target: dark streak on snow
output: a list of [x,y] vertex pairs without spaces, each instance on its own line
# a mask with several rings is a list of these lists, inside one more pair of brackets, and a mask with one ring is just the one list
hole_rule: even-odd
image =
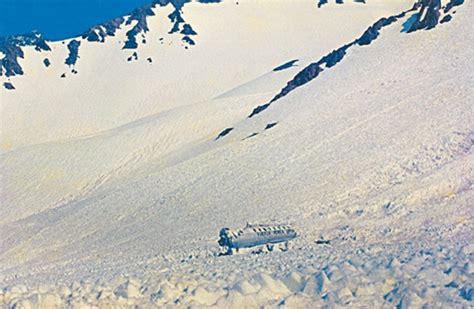
[[224,129],[221,133],[220,131],[219,135],[214,139],[217,140],[225,136],[231,132],[234,128],[230,127],[231,128],[228,128]]
[[268,123],[265,128],[264,130],[267,130],[272,128],[278,124],[278,122],[274,122],[272,123]]
[[256,132],[253,133],[242,139],[242,141],[256,136],[259,134]]
[[292,60],[273,69],[273,71],[281,71],[294,66],[294,64],[299,60],[297,59],[293,60]]

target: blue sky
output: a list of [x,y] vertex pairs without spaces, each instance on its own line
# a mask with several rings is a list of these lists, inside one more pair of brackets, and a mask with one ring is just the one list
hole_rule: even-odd
[[151,3],[152,0],[0,0],[0,36],[29,33],[33,30],[39,31],[49,40],[61,40],[79,35],[92,26],[106,21],[119,16],[124,15],[140,5]]

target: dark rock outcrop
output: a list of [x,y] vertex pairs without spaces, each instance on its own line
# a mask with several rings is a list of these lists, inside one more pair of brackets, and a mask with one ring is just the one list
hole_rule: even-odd
[[274,71],[281,71],[294,66],[294,64],[299,60],[297,59],[293,60],[292,60],[277,67],[272,70]]
[[195,45],[195,42],[188,36],[184,36],[182,39],[182,41],[190,45]]
[[448,22],[452,20],[452,17],[449,13],[448,15],[446,15],[441,19],[440,24],[442,24]]
[[168,15],[168,17],[173,24],[173,25],[170,31],[168,32],[171,34],[179,31],[181,22],[182,23],[184,23],[184,19],[183,19],[179,10],[180,9],[175,9],[173,12]]
[[250,118],[258,114],[268,108],[271,104],[272,103],[265,103],[267,104],[260,105],[255,108],[254,109],[248,117],[249,118]]
[[445,6],[444,11],[444,13],[448,13],[453,7],[462,5],[464,2],[464,0],[452,0]]
[[34,46],[35,51],[51,51],[50,47],[40,33],[32,32],[31,34],[15,36],[0,37],[0,51],[5,55],[0,61],[0,77],[4,74],[8,77],[16,75],[22,75],[23,71],[21,67],[18,62],[18,58],[24,58],[24,54],[22,48],[26,46]]
[[153,5],[147,5],[136,9],[131,13],[130,17],[126,20],[126,25],[130,25],[133,21],[137,21],[136,25],[126,33],[127,39],[123,48],[124,49],[134,49],[138,47],[137,41],[136,40],[136,36],[140,33],[145,33],[149,31],[147,23],[147,17],[155,15],[152,9]]
[[272,128],[278,124],[278,122],[274,122],[272,123],[268,123],[265,128],[264,130],[267,130]]
[[420,0],[416,5],[415,3],[415,8],[419,10],[419,14],[416,15],[416,18],[409,29],[408,28],[408,33],[423,29],[428,30],[434,28],[438,24],[440,16],[441,4],[441,0]]
[[128,60],[129,62],[133,60],[138,60],[138,54],[135,50],[131,56],[127,58],[127,62]]
[[4,82],[4,83],[3,85],[5,89],[10,90],[14,90],[15,88],[12,83],[8,82]]
[[[168,17],[172,24],[169,34],[178,33],[178,32],[184,35],[182,41],[190,45],[195,45],[195,42],[189,37],[197,34],[197,32],[192,28],[190,24],[186,23],[181,12],[183,6],[191,0],[155,0],[149,5],[144,6],[133,11],[131,15],[126,21],[126,25],[129,25],[133,20],[137,20],[137,24],[127,32],[127,40],[123,48],[126,49],[134,49],[138,47],[138,44],[136,38],[138,34],[148,32],[147,17],[155,15],[152,9],[157,5],[164,6],[170,4],[174,7],[174,11],[168,15]],[[204,3],[217,3],[221,1],[198,1]]]
[[234,128],[230,127],[231,128],[228,128],[224,129],[221,133],[220,131],[219,135],[214,139],[217,140],[225,136],[231,132]]
[[[318,5],[317,3],[318,8],[320,8],[324,5],[328,3],[328,0],[318,0]],[[353,2],[360,3],[366,4],[366,0],[353,0]],[[338,4],[344,4],[344,0],[335,0],[335,3]]]
[[71,40],[68,44],[67,46],[69,51],[69,54],[65,61],[65,64],[72,66],[76,64],[77,60],[79,57],[79,47],[81,43],[80,41],[76,40]]
[[318,77],[321,72],[336,65],[338,63],[345,57],[347,50],[356,44],[361,45],[368,45],[374,41],[379,36],[379,32],[382,28],[391,24],[401,18],[405,16],[407,12],[403,12],[398,15],[380,19],[372,25],[363,33],[361,37],[329,53],[316,62],[310,64],[301,71],[297,73],[295,77],[287,83],[287,85],[272,99],[268,103],[255,107],[248,117],[248,119],[258,114],[266,109],[277,100],[285,96],[292,91]]
[[353,43],[350,43],[339,48],[326,55],[317,62],[318,65],[324,65],[328,68],[335,66],[335,65],[343,59],[346,54],[347,49],[353,45]]
[[186,23],[186,24],[183,25],[183,28],[181,32],[179,33],[186,35],[197,35],[197,33],[192,29],[191,25],[190,25]]
[[324,5],[328,3],[328,0],[319,0],[318,4],[318,8],[320,8]]
[[[189,37],[197,34],[190,24],[185,23],[181,10],[185,4],[192,0],[152,0],[151,4],[140,7],[131,12],[127,19],[121,16],[101,24],[92,27],[82,34],[81,38],[91,42],[97,42],[104,43],[107,36],[115,36],[117,29],[120,29],[123,24],[129,25],[134,21],[138,22],[126,33],[127,37],[123,47],[125,49],[134,49],[138,47],[137,36],[142,33],[141,43],[145,44],[146,40],[142,35],[148,31],[147,17],[155,15],[152,9],[157,5],[164,6],[171,4],[175,9],[168,17],[173,25],[170,33],[180,32],[183,36],[182,40],[189,45],[194,45],[195,41]],[[35,50],[40,51],[47,51],[51,50],[45,39],[37,31],[30,34],[4,37],[0,37],[0,51],[5,55],[0,61],[0,76],[4,75],[8,77],[18,75],[24,75],[23,70],[18,61],[19,58],[24,58],[22,47],[27,46],[34,46]],[[73,40],[68,47],[69,51],[69,55],[66,61],[66,65],[74,65],[79,57],[78,50],[80,44],[80,40]],[[201,3],[218,3],[222,0],[197,0]],[[45,66],[50,66],[49,60],[43,62]]]
[[393,16],[392,17],[386,18],[382,18],[375,23],[365,31],[361,37],[357,40],[357,43],[362,46],[364,45],[368,45],[379,36],[380,32],[380,30],[384,27],[389,25],[397,20],[397,18]]
[[121,28],[119,27],[124,23],[125,19],[122,17],[118,17],[107,22],[93,27],[88,30],[82,34],[82,38],[92,42],[105,42],[106,36],[115,36],[116,30]]

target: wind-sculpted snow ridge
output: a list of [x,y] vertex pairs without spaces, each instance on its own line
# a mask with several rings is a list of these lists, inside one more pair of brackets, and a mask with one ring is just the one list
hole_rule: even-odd
[[[438,24],[438,20],[440,16],[440,11],[449,12],[451,8],[462,4],[464,0],[453,0],[444,7],[441,7],[440,0],[419,0],[411,10],[405,11],[397,15],[382,18],[376,22],[363,33],[361,37],[329,53],[316,62],[309,65],[301,71],[291,80],[287,84],[280,92],[267,103],[256,107],[249,115],[249,119],[265,110],[273,103],[297,88],[315,79],[326,69],[333,67],[345,57],[347,50],[356,45],[362,46],[371,44],[379,35],[382,28],[388,26],[404,17],[411,11],[420,10],[410,20],[410,26],[406,32],[412,32],[424,29],[428,30],[433,28]],[[450,16],[446,21],[452,20]]]

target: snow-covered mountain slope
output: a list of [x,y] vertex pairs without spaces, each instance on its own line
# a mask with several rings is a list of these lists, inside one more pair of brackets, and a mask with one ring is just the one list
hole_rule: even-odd
[[[474,40],[470,19],[474,9],[472,1],[423,2],[414,8],[412,0],[329,3],[318,9],[316,1],[227,1],[211,4],[189,2],[181,8],[183,17],[196,33],[193,45],[182,43],[182,32],[168,33],[174,25],[167,16],[176,11],[175,5],[155,6],[147,21],[148,30],[136,49],[122,49],[128,32],[140,22],[124,25],[101,43],[77,37],[66,42],[47,42],[52,51],[40,53],[24,46],[25,57],[20,62],[25,74],[8,77],[15,90],[1,90],[2,118],[2,203],[0,221],[0,280],[4,288],[0,295],[2,305],[51,306],[55,304],[121,306],[206,305],[220,307],[252,307],[261,304],[292,307],[337,306],[472,306],[474,287],[474,259],[473,236],[474,116],[472,105],[474,74],[473,52],[468,43]],[[291,222],[300,235],[290,251],[217,257],[217,233],[222,226],[241,227],[247,222]],[[64,62],[68,57],[68,43],[79,41],[79,59],[69,68]],[[452,20],[432,27],[425,17],[436,11],[441,17],[454,14]],[[45,68],[43,61],[46,55],[51,64]],[[322,236],[329,244],[316,243]]]
[[[130,25],[123,24],[113,37],[107,37],[104,43],[90,42],[86,39],[73,39],[63,42],[48,42],[52,51],[37,52],[34,47],[23,47],[24,59],[19,59],[25,74],[11,77],[11,82],[16,89],[12,91],[1,91],[4,114],[3,150],[14,149],[22,146],[98,133],[152,114],[167,111],[177,107],[206,101],[269,72],[274,68],[296,58],[300,59],[298,66],[303,66],[309,61],[343,44],[363,32],[368,25],[381,16],[391,15],[411,5],[405,1],[395,1],[389,5],[381,5],[385,1],[379,0],[370,5],[351,4],[341,7],[334,5],[318,10],[313,1],[241,2],[237,5],[230,1],[214,4],[187,3],[182,9],[185,20],[197,34],[194,39],[196,46],[189,46],[181,41],[183,36],[180,32],[169,34],[172,24],[168,17],[176,8],[171,5],[153,8],[154,15],[147,18],[148,32],[143,33],[145,44],[140,41],[137,49],[123,49],[127,34],[137,21],[132,21]],[[284,70],[266,77],[278,88],[294,73],[296,67],[291,70]],[[79,56],[73,68],[65,64],[69,51],[68,47],[71,41],[81,42],[78,49]],[[272,94],[277,90],[269,85],[264,90]],[[339,30],[340,20],[347,20],[343,29]],[[51,62],[47,68],[44,64],[44,58]],[[64,106],[64,98],[68,98],[68,105]]]

